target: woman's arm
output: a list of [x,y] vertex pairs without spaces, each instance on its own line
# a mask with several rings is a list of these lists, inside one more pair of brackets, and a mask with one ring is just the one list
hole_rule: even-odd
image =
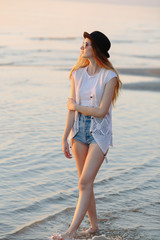
[[83,115],[99,117],[100,118],[104,118],[108,111],[114,94],[114,90],[117,83],[117,79],[118,78],[114,77],[106,84],[102,98],[101,102],[99,107],[87,107],[79,105],[76,104],[74,100],[75,99],[68,99],[68,103],[67,106],[69,110],[77,111],[83,114]]
[[[64,154],[67,158],[71,158],[73,156],[70,154],[69,147],[67,139],[68,137],[74,122],[75,114],[76,113],[72,110],[69,110],[67,116],[66,124],[62,138],[62,150],[64,153]],[[71,78],[71,98],[75,101],[76,97],[75,99],[75,93],[74,80],[72,76]]]

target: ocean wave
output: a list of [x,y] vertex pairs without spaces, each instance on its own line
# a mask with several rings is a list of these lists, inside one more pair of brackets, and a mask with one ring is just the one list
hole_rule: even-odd
[[[118,180],[122,180],[122,181],[127,178],[127,174],[130,178],[133,174],[133,176],[139,175],[142,171],[149,169],[154,168],[158,165],[150,164],[145,162],[145,163],[140,164],[137,166],[125,169],[121,168],[122,169],[118,169],[118,173],[115,175],[107,178],[103,178],[99,180],[98,180],[93,184],[96,186],[104,186],[105,184],[109,184],[108,185]],[[147,185],[152,182],[152,183],[156,183],[159,181],[155,178],[157,177],[158,179],[158,173],[157,175],[154,171],[154,179],[151,175],[148,179]]]
[[141,82],[131,83],[127,83],[123,84],[123,89],[130,90],[146,91],[152,91],[159,92],[160,90],[160,82],[156,81],[158,82]]
[[[36,233],[37,228],[42,228],[42,226],[50,226],[50,224],[49,223],[54,221],[59,222],[60,222],[59,219],[63,218],[64,214],[66,217],[71,211],[73,214],[74,208],[67,208],[59,212],[52,215],[48,216],[44,218],[33,222],[27,225],[23,226],[17,230],[9,234],[4,238],[1,238],[1,240],[29,240],[33,239],[36,240],[36,239],[40,240],[40,237],[36,238],[36,236],[28,237],[28,235],[32,234],[35,235]],[[40,236],[39,233],[38,235]],[[44,238],[42,239],[44,240]],[[34,231],[34,234],[33,233]],[[49,234],[48,235],[49,237]]]
[[111,182],[117,179],[117,177],[119,177],[119,175],[117,176],[110,177],[108,178],[102,179],[98,181],[95,182],[95,186],[99,186],[100,184],[100,186],[105,184],[109,182]]
[[[7,235],[3,240],[45,240],[50,239],[50,236],[55,233],[56,234],[59,232],[61,232],[60,228],[54,229],[52,233],[50,231],[52,225],[57,224],[57,226],[61,224],[63,225],[64,224],[68,223],[68,217],[73,216],[73,215],[75,208],[67,208],[55,214],[49,216],[43,219],[36,221],[24,226],[12,233]],[[75,239],[84,240],[86,239],[91,240],[121,240],[126,238],[124,237],[123,239],[124,233],[124,231],[122,232],[116,230],[114,231],[112,230],[109,237],[107,233],[106,234],[105,225],[106,220],[104,218],[104,229],[103,229],[94,236],[88,235],[84,235],[80,232],[85,230],[84,226],[80,228],[80,231],[78,231],[76,236]],[[110,219],[115,220],[115,217],[111,216],[110,215]],[[43,236],[41,239],[41,232],[43,232]],[[44,237],[44,232],[46,233]]]
[[[160,68],[117,68],[117,70],[119,73],[120,74],[138,76],[145,76],[160,77]],[[35,64],[30,62],[31,61],[25,62],[21,62],[11,61],[13,62],[8,62],[0,63],[0,67],[3,66],[7,66],[24,67],[45,67],[52,66],[53,70],[60,71],[70,71],[72,67],[72,64],[70,67],[61,65],[62,66],[54,65],[53,61],[51,64],[48,64],[48,62],[44,64],[45,63],[40,64],[35,62]],[[36,51],[34,50],[33,52],[51,52],[54,50],[48,49],[44,49],[46,50],[40,49],[36,50]],[[60,59],[65,61],[73,61],[76,59],[73,57],[69,57],[71,58],[66,57],[66,58]],[[57,58],[56,59],[57,61]]]
[[0,48],[7,48],[7,46],[0,46]]
[[76,40],[80,38],[76,37],[31,37],[30,40],[43,41],[61,41],[72,40]]
[[0,67],[3,66],[12,66],[16,63],[12,62],[7,62],[9,63],[0,63]]
[[143,76],[147,76],[160,77],[160,68],[117,68],[118,72],[121,74],[128,75]]
[[131,57],[138,58],[151,59],[160,59],[160,55],[132,55],[134,54],[130,55]]
[[[121,215],[122,216],[134,213],[135,217],[139,216],[139,214],[144,213],[144,208],[148,210],[151,206],[152,211],[152,205],[146,202],[146,205],[136,206],[130,205],[130,207],[122,208],[120,212],[115,210],[104,213],[106,214],[101,213],[99,217],[100,229],[99,233],[96,234],[96,236],[92,236],[88,235],[84,236],[80,233],[87,228],[88,222],[86,218],[80,227],[76,237],[75,239],[87,240],[85,239],[92,240],[131,240],[135,239],[140,240],[139,229],[138,225],[131,227],[133,228],[127,226],[123,228],[121,227],[115,227],[114,224],[121,219]],[[32,222],[21,227],[10,234],[8,234],[0,240],[48,240],[53,233],[61,233],[62,229],[67,229],[69,223],[71,222],[75,208],[73,207],[69,207],[54,214],[50,215],[38,220]],[[145,240],[149,240],[149,238],[145,238]],[[159,204],[159,202],[156,203]]]
[[112,40],[113,43],[118,43],[116,44],[125,43],[135,43],[137,41],[133,40],[135,41],[131,40],[127,40],[123,39],[120,40],[121,39],[117,40]]

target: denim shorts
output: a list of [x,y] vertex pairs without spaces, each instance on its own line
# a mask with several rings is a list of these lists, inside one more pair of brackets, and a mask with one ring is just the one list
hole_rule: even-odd
[[97,143],[96,142],[93,137],[90,131],[91,117],[92,116],[85,116],[79,113],[79,130],[77,134],[73,137],[73,139],[77,140],[89,146],[89,144],[93,143]]

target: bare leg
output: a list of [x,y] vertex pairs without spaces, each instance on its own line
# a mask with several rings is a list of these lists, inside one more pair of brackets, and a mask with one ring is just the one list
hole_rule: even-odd
[[[79,149],[79,153],[82,155],[86,155],[86,159],[83,159],[83,164],[81,169],[81,165],[80,161],[76,162],[78,170],[78,173],[80,177],[79,184],[79,198],[75,212],[72,222],[69,228],[66,233],[60,236],[53,236],[52,239],[65,239],[72,238],[76,232],[84,217],[88,209],[92,207],[92,203],[95,209],[95,201],[91,200],[93,196],[93,183],[97,173],[104,159],[104,155],[99,147],[96,143],[90,145],[88,150],[87,147],[88,149],[87,145],[83,152],[81,147],[84,147],[83,143]],[[91,211],[94,211],[95,216],[97,211],[92,209],[89,214],[91,214],[91,219],[93,219],[93,215],[92,217],[93,212]]]
[[87,212],[88,217],[90,222],[91,227],[84,232],[84,233],[88,234],[88,233],[92,234],[90,233],[95,233],[98,229],[98,223],[96,209],[96,205],[95,198],[93,190],[92,193],[89,205]]
[[[79,198],[75,213],[73,219],[72,223],[67,232],[71,237],[75,233],[83,219],[89,207],[89,205],[93,191],[93,183],[97,173],[104,159],[104,156],[101,150],[97,144],[90,144],[89,148],[84,165],[80,178],[79,185],[79,190],[80,190],[79,194]],[[65,234],[64,237],[65,239]]]
[[[84,165],[88,151],[89,147],[87,145],[83,144],[80,142],[73,139],[72,145],[73,147],[73,152],[76,162],[79,178],[80,178]],[[91,229],[87,232],[91,232],[90,233],[97,231],[95,230],[98,230],[97,215],[96,210],[96,206],[94,193],[92,190],[92,193],[88,209],[87,213],[90,221],[91,227]]]

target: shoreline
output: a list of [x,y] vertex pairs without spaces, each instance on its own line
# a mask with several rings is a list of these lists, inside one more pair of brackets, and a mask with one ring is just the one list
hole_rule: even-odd
[[[133,76],[140,77],[144,77],[144,80],[140,78],[139,81],[136,81],[132,80],[132,82],[123,82],[122,89],[125,90],[149,91],[155,92],[159,92],[160,90],[160,68],[117,68],[119,75]],[[58,71],[62,73],[66,72],[70,72],[71,68],[69,67],[59,67],[48,65],[25,65],[3,64],[5,65],[0,65],[0,71],[4,74],[9,76],[11,72],[13,77],[13,71],[15,76],[20,75],[18,76],[23,75],[27,72],[27,77],[32,76],[36,78],[40,68],[45,70],[45,74],[49,73],[48,77],[52,79],[53,71],[58,72]],[[151,78],[146,78],[149,77]]]
[[129,75],[143,76],[147,76],[160,77],[160,68],[117,68],[117,70],[120,74]]
[[154,81],[150,82],[144,82],[128,83],[123,83],[122,88],[124,90],[131,90],[144,91],[148,91],[159,92],[160,90],[160,81]]
[[[116,68],[119,74],[127,75],[140,76],[145,76],[160,77],[160,68],[118,68],[118,67]],[[58,71],[71,71],[72,67],[64,67],[49,65],[17,65],[13,63],[6,63],[4,64],[0,64],[0,69],[8,67],[12,67],[28,68],[26,67],[31,68],[29,67],[33,68],[40,67],[40,68],[45,67],[43,68],[51,67],[53,70]]]

